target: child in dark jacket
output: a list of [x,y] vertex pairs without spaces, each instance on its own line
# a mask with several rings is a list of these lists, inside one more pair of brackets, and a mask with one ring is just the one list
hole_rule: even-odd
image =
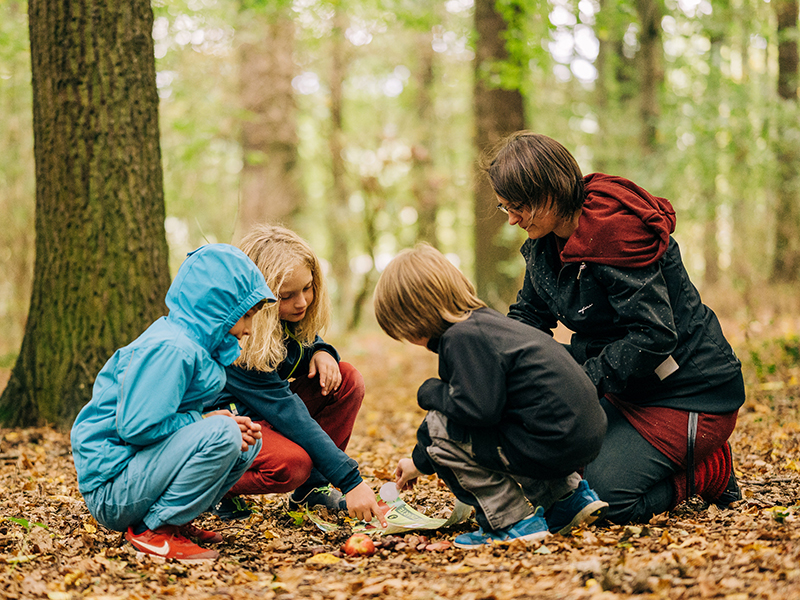
[[239,356],[239,339],[249,335],[253,316],[267,302],[276,301],[259,270],[247,256],[234,246],[213,243],[190,253],[179,270],[165,298],[170,313],[154,323],[129,345],[116,351],[97,376],[91,401],[81,410],[72,427],[71,442],[79,488],[93,517],[102,525],[124,533],[127,540],[140,552],[187,561],[216,559],[217,551],[203,548],[190,541],[190,537],[206,543],[223,541],[218,533],[203,530],[190,523],[195,517],[217,503],[255,458],[260,447],[260,428],[249,419],[223,410],[202,416],[203,399],[215,396],[225,383],[225,367]]
[[439,379],[429,379],[418,389],[418,405],[429,412],[417,432],[418,442],[410,458],[398,463],[396,485],[402,490],[421,474],[437,473],[459,500],[474,507],[479,530],[455,537],[456,547],[471,548],[500,541],[543,539],[550,532],[565,533],[581,523],[590,523],[603,516],[606,506],[576,472],[598,455],[607,423],[590,380],[564,348],[549,336],[487,308],[464,275],[439,252],[426,244],[400,253],[384,270],[375,290],[374,305],[378,323],[390,337],[423,346],[439,355]]
[[259,455],[214,511],[221,518],[246,518],[250,512],[237,495],[292,492],[289,506],[321,506],[336,510],[347,510],[351,516],[368,521],[375,517],[386,524],[373,491],[362,479],[356,462],[345,453],[364,394],[363,378],[352,365],[339,361],[338,352],[318,336],[329,324],[330,306],[320,263],[307,242],[290,230],[279,226],[263,225],[256,228],[242,240],[240,247],[259,267],[279,300],[278,311],[265,311],[255,317],[252,335],[243,343],[241,358],[228,369],[225,389],[207,404],[208,408],[227,408],[253,419],[262,427],[263,445]]

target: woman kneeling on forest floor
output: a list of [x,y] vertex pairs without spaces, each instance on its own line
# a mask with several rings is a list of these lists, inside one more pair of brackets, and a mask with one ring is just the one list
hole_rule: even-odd
[[584,477],[601,498],[610,504],[607,518],[616,523],[643,522],[696,494],[722,507],[742,498],[734,473],[729,439],[745,397],[741,365],[724,336],[715,313],[704,305],[682,262],[677,242],[671,236],[677,219],[669,201],[656,197],[627,179],[598,173],[583,176],[573,156],[557,140],[522,130],[506,138],[483,162],[500,210],[508,215],[508,224],[522,227],[529,237],[520,250],[527,263],[523,287],[509,311],[509,316],[552,334],[559,321],[573,332],[568,348],[595,385],[608,419],[608,430],[599,456],[585,468]]

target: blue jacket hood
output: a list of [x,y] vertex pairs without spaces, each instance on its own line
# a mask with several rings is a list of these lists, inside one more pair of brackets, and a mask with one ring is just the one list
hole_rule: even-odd
[[226,244],[209,244],[189,253],[181,266],[166,295],[166,304],[170,311],[167,319],[181,326],[202,346],[206,348],[214,359],[226,366],[232,364],[240,354],[239,342],[229,331],[245,313],[263,299],[272,304],[276,300],[258,267],[239,248]]

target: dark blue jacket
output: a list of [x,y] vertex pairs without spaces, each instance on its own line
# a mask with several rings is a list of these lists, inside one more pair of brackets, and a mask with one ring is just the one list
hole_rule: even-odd
[[286,341],[287,357],[274,371],[266,372],[230,366],[226,369],[227,379],[224,390],[206,405],[207,410],[235,408],[238,414],[267,422],[277,431],[303,448],[311,458],[315,468],[329,481],[344,493],[351,491],[362,481],[357,462],[337,447],[328,435],[310,415],[302,399],[291,391],[289,379],[296,377],[307,376],[311,358],[317,351],[326,351],[339,361],[339,356],[335,349],[318,336],[312,345],[304,347],[290,335]]

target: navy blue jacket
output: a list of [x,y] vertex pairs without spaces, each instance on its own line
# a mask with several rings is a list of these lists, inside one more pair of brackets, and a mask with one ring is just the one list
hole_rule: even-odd
[[265,372],[230,366],[226,368],[227,379],[223,391],[205,406],[207,410],[235,408],[238,414],[267,422],[277,431],[303,448],[311,458],[315,468],[329,481],[344,493],[351,491],[362,481],[357,462],[337,447],[328,435],[310,415],[302,399],[291,391],[289,381],[292,377],[307,376],[311,357],[318,351],[326,351],[339,361],[339,356],[335,349],[318,336],[312,345],[304,347],[290,336],[286,342],[287,356],[275,371]]

